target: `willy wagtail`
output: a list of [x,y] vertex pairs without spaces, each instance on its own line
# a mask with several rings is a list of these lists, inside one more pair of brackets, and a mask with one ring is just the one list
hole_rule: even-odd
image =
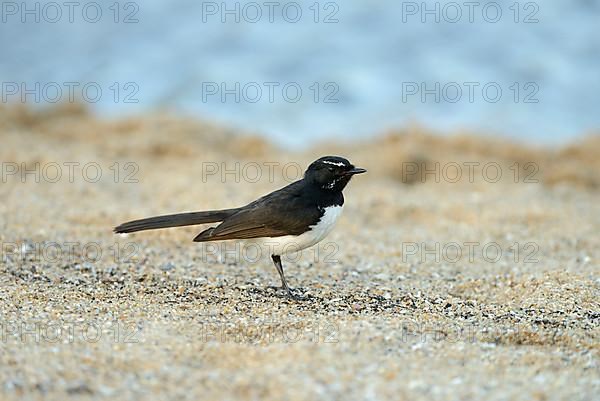
[[260,238],[273,249],[271,257],[280,276],[282,287],[288,295],[293,296],[292,290],[285,279],[281,259],[282,254],[298,251],[315,245],[329,234],[341,213],[344,202],[342,191],[348,183],[353,175],[367,172],[362,168],[357,168],[344,158],[333,156],[325,156],[313,162],[306,171],[302,179],[258,199],[245,206],[239,208],[185,213],[152,217],[128,222],[120,225],[113,230],[117,233],[129,233],[138,231],[221,222],[219,225],[206,229],[196,236],[193,241],[198,242]]

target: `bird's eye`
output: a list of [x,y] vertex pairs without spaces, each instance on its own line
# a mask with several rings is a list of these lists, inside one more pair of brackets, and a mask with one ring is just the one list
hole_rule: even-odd
[[328,170],[330,172],[334,172],[334,169],[331,167],[329,167]]

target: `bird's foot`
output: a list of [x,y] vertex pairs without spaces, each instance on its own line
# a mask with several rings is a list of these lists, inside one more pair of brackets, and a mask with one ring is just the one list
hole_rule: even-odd
[[293,300],[300,301],[308,300],[309,298],[301,292],[301,289],[296,288],[295,290],[290,287],[278,286],[269,286],[268,289],[276,291],[279,296],[282,296]]

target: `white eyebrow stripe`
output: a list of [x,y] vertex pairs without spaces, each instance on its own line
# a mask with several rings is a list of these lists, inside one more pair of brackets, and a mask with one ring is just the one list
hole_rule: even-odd
[[345,163],[341,162],[338,163],[329,161],[323,161],[323,163],[329,164],[341,167],[345,166]]

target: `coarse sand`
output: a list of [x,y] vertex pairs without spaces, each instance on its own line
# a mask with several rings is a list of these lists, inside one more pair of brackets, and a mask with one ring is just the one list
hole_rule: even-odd
[[[77,105],[40,111],[8,106],[0,108],[0,158],[3,164],[0,191],[0,239],[2,246],[0,277],[0,399],[221,400],[247,399],[264,400],[600,400],[600,136],[591,134],[575,144],[549,149],[461,133],[442,136],[415,125],[361,142],[325,143],[296,152],[280,149],[250,133],[235,132],[211,123],[159,114],[116,120],[98,119]],[[270,287],[280,283],[266,250],[246,243],[196,244],[190,240],[206,226],[170,229],[120,236],[112,233],[113,226],[131,219],[176,212],[240,206],[299,177],[309,162],[327,153],[345,156],[369,173],[354,178],[345,191],[346,205],[337,228],[318,246],[283,259],[288,282],[307,297],[303,302],[289,299]]]

